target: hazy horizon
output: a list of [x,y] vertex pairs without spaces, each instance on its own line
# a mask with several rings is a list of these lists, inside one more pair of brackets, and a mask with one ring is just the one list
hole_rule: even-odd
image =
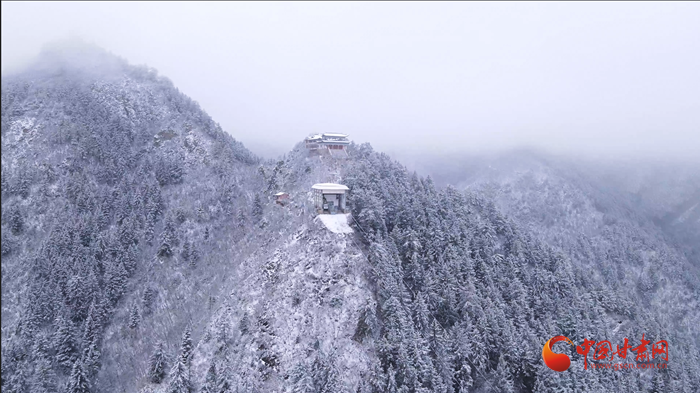
[[180,90],[198,102],[221,126],[257,154],[269,158],[283,154],[310,133],[342,131],[358,142],[370,142],[377,149],[406,160],[526,147],[562,154],[614,158],[695,159],[700,148],[700,25],[700,6],[696,3],[550,3],[378,3],[204,3],[2,3],[2,75],[25,66],[46,44],[73,36],[91,42],[135,64],[146,64],[172,80]]

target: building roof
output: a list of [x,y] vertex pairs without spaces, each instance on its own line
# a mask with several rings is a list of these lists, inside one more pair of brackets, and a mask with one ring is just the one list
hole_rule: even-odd
[[286,195],[289,193],[283,192],[277,192],[279,193],[274,194],[274,196],[279,196]]
[[340,137],[347,138],[348,136],[347,134],[331,133],[325,133],[321,135],[325,137]]
[[334,192],[345,193],[343,192],[350,190],[347,186],[339,184],[331,183],[319,183],[314,185],[313,184],[312,189],[320,190],[330,192]]

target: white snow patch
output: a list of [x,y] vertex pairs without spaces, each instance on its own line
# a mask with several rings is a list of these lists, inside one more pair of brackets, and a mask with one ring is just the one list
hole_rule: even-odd
[[317,217],[326,227],[329,230],[334,233],[354,233],[353,229],[348,225],[348,218],[349,214],[337,214],[333,215],[329,214],[322,214]]
[[36,133],[38,126],[36,119],[32,117],[23,117],[12,121],[10,128],[11,132],[14,137],[14,141],[18,142],[24,140],[28,143],[32,140]]

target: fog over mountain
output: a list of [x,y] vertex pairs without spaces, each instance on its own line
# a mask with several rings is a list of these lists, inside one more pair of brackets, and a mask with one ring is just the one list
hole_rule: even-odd
[[[694,153],[698,150],[697,53],[697,4],[523,4],[487,3],[321,4],[16,4],[2,3],[1,197],[2,351],[0,382],[2,392],[260,393],[700,392],[700,163]],[[556,335],[570,339],[550,348],[571,362],[561,373],[544,360],[543,350]],[[350,133],[351,141],[338,134],[305,141],[310,131]],[[47,40],[71,29],[75,38]],[[343,198],[322,190],[344,190]]]
[[47,43],[70,36],[93,42],[135,64],[146,64],[169,76],[178,88],[199,103],[230,133],[260,155],[271,159],[290,150],[302,135],[314,132],[342,132],[400,158],[464,154],[526,145],[558,153],[616,157],[695,158],[700,148],[700,78],[696,70],[700,68],[700,5],[693,2],[657,3],[449,3],[290,3],[143,3],[7,3],[2,4],[2,70],[6,72],[29,60]]

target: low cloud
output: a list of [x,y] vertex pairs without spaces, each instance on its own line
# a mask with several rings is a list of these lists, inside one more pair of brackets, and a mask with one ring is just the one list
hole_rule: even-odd
[[196,101],[229,132],[264,157],[283,154],[310,132],[342,132],[397,156],[463,154],[528,146],[566,154],[597,155],[607,157],[665,157],[691,159],[700,151],[700,31],[700,3],[553,3],[380,3],[262,3],[2,3],[2,73],[22,68],[47,43],[67,37],[81,37],[134,63],[151,65]]

